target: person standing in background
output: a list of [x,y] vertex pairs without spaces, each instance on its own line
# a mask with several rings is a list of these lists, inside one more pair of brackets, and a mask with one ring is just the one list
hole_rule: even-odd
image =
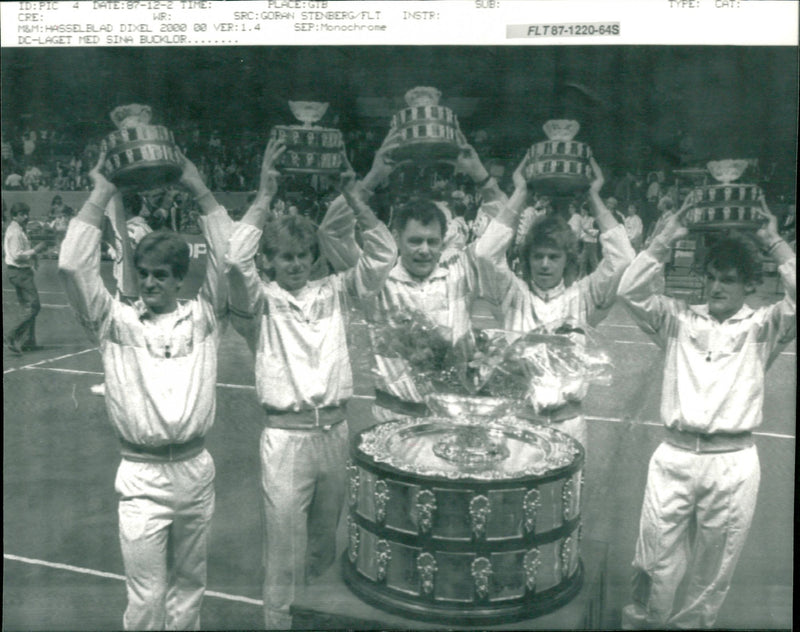
[[33,273],[37,265],[37,254],[46,248],[46,242],[41,242],[32,248],[25,229],[29,220],[30,208],[25,202],[14,203],[10,211],[11,219],[4,238],[4,260],[6,264],[9,282],[14,286],[22,312],[18,323],[5,338],[6,347],[15,355],[20,355],[25,351],[34,351],[40,348],[36,343],[35,330],[35,321],[41,307]]
[[628,203],[626,215],[623,222],[630,242],[636,252],[641,251],[643,239],[643,224],[641,219],[637,213],[637,206],[633,203]]

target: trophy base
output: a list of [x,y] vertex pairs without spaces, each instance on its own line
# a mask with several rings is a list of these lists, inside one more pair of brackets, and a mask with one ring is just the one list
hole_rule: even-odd
[[123,167],[108,176],[110,181],[119,188],[130,188],[142,190],[154,189],[174,183],[180,178],[182,171],[181,167],[171,162],[165,161],[156,161],[154,162],[143,162]]
[[530,178],[529,182],[534,191],[538,193],[557,197],[570,196],[584,193],[590,188],[590,182],[588,178],[583,176],[577,176],[573,174],[565,174],[563,175],[535,176]]
[[454,163],[457,159],[460,151],[458,146],[452,142],[439,139],[416,139],[416,140],[403,143],[391,151],[389,157],[393,160],[400,162],[411,161],[419,163],[432,162],[439,162]]
[[723,231],[736,230],[748,232],[754,232],[763,226],[763,222],[749,220],[724,220],[720,221],[712,221],[691,223],[687,225],[687,229],[691,232],[719,232]]
[[421,599],[366,581],[344,555],[343,560],[343,567],[345,583],[354,594],[369,604],[390,613],[414,619],[443,623],[451,625],[478,626],[501,624],[535,618],[551,612],[564,606],[577,596],[583,584],[584,574],[583,562],[579,561],[576,571],[572,576],[550,589],[536,594],[532,597],[508,600],[503,603],[468,604],[460,601],[449,604],[443,603],[434,603],[433,599]]

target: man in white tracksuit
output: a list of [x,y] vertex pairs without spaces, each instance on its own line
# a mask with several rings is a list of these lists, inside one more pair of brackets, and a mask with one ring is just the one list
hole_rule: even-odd
[[[470,313],[473,297],[482,294],[482,271],[476,263],[476,253],[483,238],[463,248],[444,250],[444,243],[447,232],[447,219],[439,206],[430,200],[418,199],[402,205],[391,222],[399,256],[380,292],[360,296],[360,306],[370,325],[384,325],[396,314],[421,314],[448,333],[451,344],[470,334],[472,327]],[[375,342],[377,329],[370,329],[373,341],[375,369],[374,373],[376,398],[372,413],[378,422],[409,416],[426,416],[430,414],[413,367],[403,358],[382,356]],[[321,225],[322,243],[329,260],[342,270],[354,266],[360,252],[354,238],[352,212],[345,203],[333,203]],[[484,202],[503,206],[508,200],[484,166],[475,150],[461,137],[457,168],[473,180]],[[381,149],[377,153],[371,170],[363,180],[368,193],[389,176],[393,167],[386,161],[386,151],[396,139],[391,132]]]
[[[524,238],[520,254],[524,278],[517,277],[508,267],[505,254],[514,237],[514,227],[518,225],[517,217],[527,195],[527,185],[523,176],[527,157],[514,172],[515,191],[509,203],[490,223],[478,244],[477,253],[485,279],[486,297],[498,304],[506,330],[524,333],[542,327],[551,332],[566,324],[579,329],[599,324],[607,315],[616,298],[617,287],[623,272],[635,256],[625,231],[602,201],[599,194],[604,182],[600,168],[592,158],[594,177],[588,196],[593,216],[599,227],[604,256],[596,270],[581,279],[575,280],[577,265],[577,239],[566,221],[555,215],[538,218]],[[557,402],[537,416],[536,421],[547,424],[570,435],[587,447],[587,430],[580,404],[588,392],[588,384],[583,380],[570,380],[559,387]]]
[[[761,264],[755,248],[745,237],[722,237],[710,246],[706,280],[707,305],[691,305],[653,292],[654,283],[660,278],[672,244],[688,233],[683,224],[689,204],[681,210],[667,219],[646,250],[640,253],[622,277],[618,293],[642,329],[666,352],[660,412],[667,435],[650,459],[634,562],[633,603],[623,609],[623,629],[712,627],[724,600],[753,516],[760,479],[760,465],[751,432],[761,424],[765,373],[783,346],[796,336],[796,258],[790,247],[778,236],[775,219],[763,205],[768,223],[755,233],[762,245],[779,266],[786,297],[772,305],[752,310],[744,301],[759,280]],[[675,603],[676,590],[686,575],[686,591],[679,603]]]
[[189,267],[190,246],[176,233],[154,232],[141,239],[134,254],[140,297],[133,305],[111,296],[100,277],[101,226],[107,204],[117,190],[96,168],[90,173],[95,187],[77,217],[70,224],[60,252],[59,267],[69,301],[92,339],[98,341],[104,365],[108,416],[119,438],[122,458],[114,484],[119,495],[119,534],[126,577],[128,601],[122,624],[126,630],[200,629],[200,608],[205,589],[208,531],[214,508],[214,462],[204,446],[204,437],[214,422],[219,328],[225,317],[227,298],[219,267],[233,224],[224,208],[218,205],[193,164],[186,159],[180,181],[193,194],[204,215],[200,223],[209,249],[205,281],[196,299],[178,302],[177,295]]
[[[318,243],[317,231],[308,218],[287,215],[265,225],[271,200],[277,191],[277,178],[271,167],[285,146],[271,140],[265,153],[258,195],[232,234],[229,251],[230,308],[234,323],[254,353],[256,394],[264,412],[264,427],[260,440],[261,472],[264,524],[264,616],[267,629],[287,629],[291,627],[290,609],[297,587],[322,574],[335,558],[337,526],[344,502],[348,445],[347,404],[353,393],[352,373],[347,341],[350,298],[380,290],[396,257],[396,248],[388,229],[379,221],[364,201],[363,184],[347,184],[343,192],[362,230],[364,248],[356,266],[340,274],[309,280]],[[267,284],[259,278],[254,260],[260,245],[273,280]]]

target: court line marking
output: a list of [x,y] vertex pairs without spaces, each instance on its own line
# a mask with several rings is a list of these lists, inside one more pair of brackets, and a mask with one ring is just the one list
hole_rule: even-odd
[[[3,553],[3,557],[6,559],[23,563],[62,570],[121,581],[126,581],[125,576],[113,573],[66,564],[52,562]],[[205,596],[214,597],[230,601],[239,602],[263,607],[263,601],[242,596],[215,591],[205,590]]]
[[47,363],[69,358],[77,356],[97,349],[97,347],[91,347],[81,351],[63,355],[52,358],[47,358],[34,363],[4,370],[3,375],[16,371],[37,368],[41,365]]

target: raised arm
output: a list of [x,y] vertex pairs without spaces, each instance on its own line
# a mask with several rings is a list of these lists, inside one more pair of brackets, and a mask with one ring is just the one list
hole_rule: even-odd
[[213,307],[218,319],[222,319],[226,312],[228,297],[227,288],[221,265],[233,230],[233,223],[225,208],[218,204],[212,193],[205,184],[196,166],[183,155],[183,168],[179,183],[187,189],[199,206],[201,214],[199,223],[207,245],[208,256],[204,283],[200,291],[200,296],[206,299]]
[[469,254],[474,256],[478,294],[499,304],[517,284],[516,277],[507,265],[506,252],[513,241],[515,229],[519,223],[519,217],[527,196],[527,185],[524,173],[529,158],[527,153],[514,172],[513,177],[515,188],[511,198],[501,206],[501,210],[495,218],[490,221],[489,225],[482,235],[469,247],[473,250]]
[[70,222],[59,255],[59,274],[65,289],[68,301],[76,313],[80,322],[95,340],[99,338],[102,327],[110,312],[113,301],[100,276],[100,247],[101,229],[106,207],[116,192],[116,187],[105,178],[100,171],[100,165],[105,161],[105,155],[101,153],[98,163],[88,175],[94,186],[89,197],[74,220]]
[[463,173],[469,176],[475,184],[483,204],[488,204],[494,202],[507,203],[508,199],[506,195],[499,187],[496,181],[482,163],[475,149],[470,145],[462,132],[458,131],[457,138],[460,149],[455,168],[456,173]]
[[756,236],[762,247],[777,265],[783,284],[785,293],[783,299],[769,307],[768,320],[767,343],[770,350],[770,356],[768,363],[772,361],[781,347],[796,337],[796,254],[780,235],[777,224],[777,219],[770,211],[762,194],[760,215],[766,219],[765,224],[756,231]]
[[357,182],[354,173],[348,162],[348,169],[342,174],[341,183],[342,194],[348,205],[354,212],[356,221],[362,230],[364,248],[360,255],[354,268],[343,273],[344,282],[348,292],[354,296],[362,296],[380,290],[397,258],[397,249],[394,239],[386,226],[378,220],[366,201],[369,194],[362,183]]
[[280,155],[285,151],[285,145],[280,140],[269,140],[262,162],[258,193],[242,219],[234,229],[229,243],[227,255],[229,289],[230,295],[229,304],[233,325],[246,339],[252,347],[255,343],[255,336],[258,324],[256,318],[260,306],[261,296],[261,282],[255,264],[255,258],[265,222],[269,215],[269,206],[278,189],[278,174],[274,168],[275,163]]
[[678,301],[655,292],[655,282],[662,274],[665,261],[669,258],[672,246],[677,241],[689,234],[684,222],[693,197],[690,193],[679,211],[666,219],[660,231],[656,234],[648,247],[637,256],[623,274],[619,284],[618,293],[620,298],[626,306],[639,326],[660,346],[665,345],[670,324],[674,322],[672,318],[681,307]]
[[[319,227],[318,235],[321,252],[331,264],[337,273],[355,266],[361,254],[361,249],[355,239],[356,218],[343,193],[331,203]],[[393,129],[389,133],[376,153],[370,171],[361,182],[361,195],[366,201],[371,197],[375,190],[386,181],[397,164],[388,156],[392,149],[397,146],[400,136],[398,131]]]
[[606,206],[601,197],[600,192],[605,182],[602,171],[594,157],[590,157],[589,159],[594,177],[589,190],[588,197],[590,210],[596,221],[601,234],[621,225],[610,210]]
[[604,181],[602,170],[593,157],[589,157],[594,176],[588,195],[591,212],[599,228],[603,257],[598,266],[589,276],[580,281],[588,291],[590,299],[587,304],[588,312],[587,317],[590,324],[594,325],[606,315],[599,312],[609,309],[615,300],[619,283],[623,273],[633,260],[636,254],[631,244],[624,226],[620,224],[601,199],[600,194]]

